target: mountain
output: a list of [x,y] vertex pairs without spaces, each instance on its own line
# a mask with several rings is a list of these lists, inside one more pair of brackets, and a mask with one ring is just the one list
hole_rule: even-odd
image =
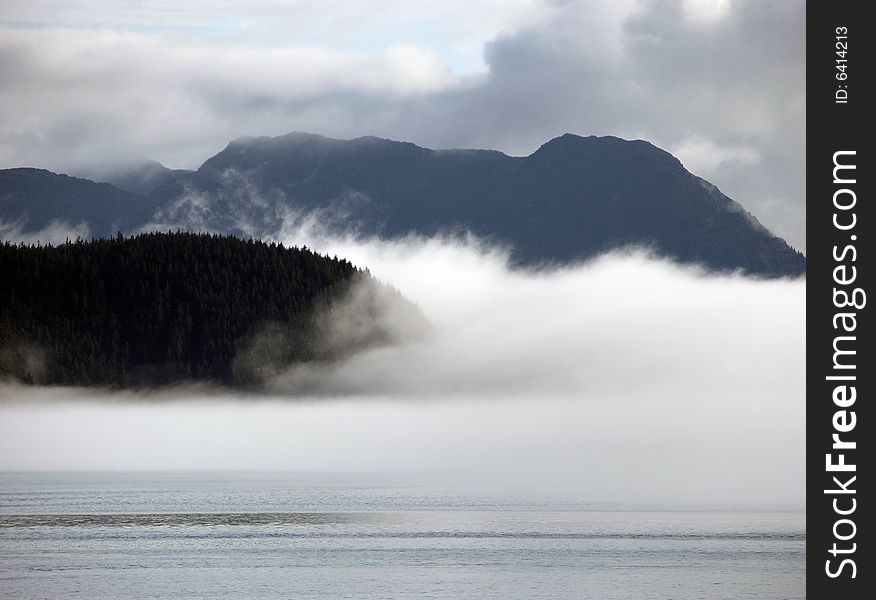
[[32,168],[0,169],[0,225],[13,225],[23,233],[38,232],[57,222],[63,222],[71,225],[86,224],[91,235],[100,236],[113,235],[119,231],[130,231],[148,221],[156,209],[144,196],[124,191],[111,185]]
[[108,183],[125,191],[143,196],[148,196],[158,187],[166,183],[174,178],[188,175],[192,171],[170,169],[155,161],[147,160],[115,167],[101,172],[83,173],[83,175],[95,181]]
[[402,342],[407,335],[427,330],[423,314],[393,289],[381,284],[345,260],[317,255],[308,250],[214,235],[186,233],[166,234],[153,233],[127,238],[122,236],[50,246],[0,245],[0,376],[41,384],[135,386],[166,384],[186,380],[208,381],[238,386],[252,386],[296,364],[336,360],[369,347]]
[[282,136],[237,139],[195,171],[166,178],[145,199],[155,210],[150,220],[153,227],[170,228],[181,227],[246,235],[275,233],[290,215],[315,215],[325,227],[340,229],[355,228],[360,234],[398,237],[412,232],[428,236],[441,231],[467,229],[484,238],[511,246],[516,263],[530,265],[584,260],[607,250],[636,245],[686,263],[697,263],[718,271],[739,270],[759,276],[798,276],[805,272],[805,258],[714,186],[687,171],[675,157],[645,141],[628,141],[613,137],[583,137],[567,134],[549,141],[528,157],[513,157],[491,150],[433,150],[406,143],[371,137],[343,141],[300,132]]

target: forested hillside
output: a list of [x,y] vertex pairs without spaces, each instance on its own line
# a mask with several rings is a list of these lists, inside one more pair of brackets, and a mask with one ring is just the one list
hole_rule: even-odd
[[[186,233],[153,233],[134,236],[71,242],[56,247],[3,244],[0,249],[0,376],[34,383],[127,386],[162,384],[183,380],[205,380],[235,385],[254,384],[265,366],[277,369],[299,362],[330,359],[369,344],[392,341],[391,332],[382,331],[378,319],[346,348],[322,339],[315,315],[348,298],[355,283],[384,287],[346,260],[324,257],[308,250],[226,236]],[[272,342],[253,345],[253,339],[270,330]],[[380,307],[362,306],[362,315],[378,315]],[[374,302],[374,295],[359,295],[361,303]],[[243,348],[251,351],[246,361],[239,360]],[[252,356],[253,347],[260,348],[261,356]]]

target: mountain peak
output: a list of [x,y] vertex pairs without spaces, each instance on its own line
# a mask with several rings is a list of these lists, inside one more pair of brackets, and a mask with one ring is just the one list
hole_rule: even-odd
[[563,153],[580,158],[583,155],[611,158],[626,156],[642,159],[656,160],[668,165],[675,167],[683,168],[682,163],[670,153],[645,140],[638,139],[630,140],[614,136],[582,136],[570,133],[566,133],[548,141],[539,147],[534,154],[548,154],[552,156]]
[[[632,246],[649,248],[659,255],[721,271],[739,270],[761,276],[797,276],[805,271],[805,258],[763,227],[754,217],[712,185],[688,172],[677,158],[646,141],[606,136],[582,136],[568,133],[548,141],[527,157],[514,157],[488,150],[433,150],[410,143],[369,136],[344,141],[303,131],[282,136],[238,138],[194,172],[178,172],[148,194],[147,205],[155,208],[152,221],[167,226],[247,235],[274,235],[283,225],[283,214],[318,215],[323,226],[390,238],[413,234],[429,236],[449,230],[465,230],[513,248],[513,260],[526,266],[585,260],[606,251]],[[0,194],[0,219],[17,219],[15,212]],[[81,220],[76,201],[65,204],[69,220]],[[22,196],[16,210],[26,212],[30,201]],[[119,208],[107,202],[107,215]]]

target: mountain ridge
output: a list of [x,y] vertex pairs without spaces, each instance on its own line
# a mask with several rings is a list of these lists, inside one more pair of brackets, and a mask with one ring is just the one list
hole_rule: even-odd
[[[284,136],[238,137],[194,171],[173,171],[148,194],[139,197],[151,216],[140,220],[140,228],[153,224],[242,235],[268,235],[279,230],[287,213],[335,215],[324,224],[340,231],[353,226],[360,234],[392,238],[412,233],[428,236],[450,229],[466,229],[479,236],[511,246],[514,263],[528,266],[582,261],[606,251],[637,245],[684,263],[696,263],[716,271],[739,271],[758,276],[799,276],[805,272],[805,257],[772,233],[741,206],[710,183],[686,170],[678,158],[644,140],[626,140],[612,136],[580,136],[568,133],[549,140],[528,156],[511,156],[491,149],[426,149],[411,143],[369,136],[345,140],[296,131]],[[3,190],[0,186],[0,220],[5,219]],[[94,233],[106,236],[105,224]]]

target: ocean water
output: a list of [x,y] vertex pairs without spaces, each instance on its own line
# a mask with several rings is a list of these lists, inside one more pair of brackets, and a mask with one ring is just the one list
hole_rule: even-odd
[[804,599],[805,537],[802,512],[619,510],[554,499],[475,495],[398,480],[362,476],[243,473],[0,473],[0,599],[192,599],[345,598],[650,599]]

